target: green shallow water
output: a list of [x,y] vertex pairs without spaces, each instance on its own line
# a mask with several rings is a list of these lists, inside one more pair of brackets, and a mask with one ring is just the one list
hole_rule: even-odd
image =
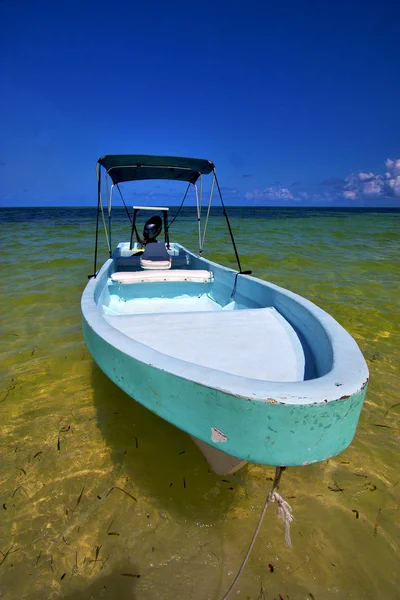
[[[0,521],[0,598],[45,599],[217,599],[223,596],[240,565],[251,538],[274,473],[273,468],[250,465],[231,478],[214,476],[190,438],[137,404],[111,383],[94,364],[81,337],[80,296],[92,269],[95,210],[53,209],[0,210],[2,255]],[[293,508],[292,549],[285,548],[283,527],[270,506],[248,564],[232,599],[289,599],[400,598],[400,464],[399,283],[400,211],[339,211],[292,209],[233,209],[231,219],[244,268],[309,298],[333,315],[355,337],[370,367],[371,380],[356,436],[349,450],[325,463],[285,471],[279,491]],[[235,268],[235,260],[221,215],[217,212],[209,226],[204,256]],[[171,230],[171,237],[196,251],[194,211],[186,210]],[[113,240],[128,239],[128,228],[121,213],[117,212]]]

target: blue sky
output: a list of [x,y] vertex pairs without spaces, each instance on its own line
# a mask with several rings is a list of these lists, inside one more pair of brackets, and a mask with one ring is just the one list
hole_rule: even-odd
[[[205,157],[215,162],[227,204],[276,205],[400,205],[400,5],[399,1],[331,2],[205,0],[200,3],[181,2],[81,1],[62,2],[1,0],[0,5],[1,36],[0,165],[0,206],[57,205],[91,205],[96,203],[95,161],[105,153],[144,153]],[[153,189],[153,198],[163,202],[163,190]],[[175,202],[171,191],[169,203]]]

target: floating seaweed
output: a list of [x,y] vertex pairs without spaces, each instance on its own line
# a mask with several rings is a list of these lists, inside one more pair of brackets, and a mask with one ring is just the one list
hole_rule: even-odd
[[61,450],[60,435],[62,433],[68,433],[66,432],[70,431],[70,425],[69,425],[61,428],[58,433],[57,450],[59,451]]
[[81,491],[78,497],[76,505],[77,506],[79,505],[82,498],[83,493],[85,488],[86,482],[85,482]]
[[14,550],[14,546],[12,546],[5,552],[7,553],[4,553],[0,551],[3,556],[2,560],[0,562],[0,566],[3,564],[9,555],[10,554],[19,551],[19,547]]
[[12,385],[7,388],[6,387],[6,392],[4,396],[3,397],[0,402],[2,402],[6,400],[10,392],[11,391],[15,389],[15,385]]
[[19,485],[14,491],[12,494],[12,497],[14,497],[17,491],[21,489],[25,492],[26,496],[28,496],[28,495],[24,487],[25,486]]
[[107,529],[107,535],[114,536],[118,536],[121,534],[115,531],[110,531],[110,529],[114,521],[112,520],[109,525]]
[[112,520],[109,525],[106,532],[108,533],[114,521],[115,520]]
[[95,562],[93,563],[99,562],[99,559],[98,559],[102,546],[103,545],[97,545],[95,551],[95,558],[88,561],[89,564]]
[[376,536],[377,534],[377,530],[380,523],[381,513],[382,508],[379,508],[377,514],[374,529],[374,535]]
[[121,491],[127,495],[131,498],[136,502],[137,502],[137,499],[135,497],[125,490],[124,489],[117,486],[114,486],[116,490],[117,489]]
[[258,597],[257,600],[265,600],[266,598],[263,586],[263,585],[261,582],[260,592]]
[[399,405],[400,407],[400,402],[399,402],[397,403],[396,403],[388,408],[387,411],[386,411],[384,416],[386,416],[390,410],[391,410],[398,407]]
[[366,482],[365,486],[364,486],[367,490],[372,492],[376,490],[377,488],[377,486],[371,482]]
[[333,483],[333,485],[329,485],[328,488],[330,491],[337,492],[344,492],[344,488],[341,488],[335,480]]

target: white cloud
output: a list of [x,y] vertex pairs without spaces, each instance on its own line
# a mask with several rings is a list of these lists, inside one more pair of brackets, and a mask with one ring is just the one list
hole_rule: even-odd
[[364,182],[363,190],[364,194],[369,195],[378,195],[382,192],[383,188],[383,185],[381,181],[376,180],[372,180],[365,183]]
[[389,169],[393,167],[394,166],[394,162],[393,160],[388,158],[385,162],[385,165],[387,169]]
[[354,200],[358,199],[376,197],[382,197],[386,196],[393,197],[400,197],[400,159],[392,159],[388,158],[385,162],[385,166],[387,170],[384,175],[378,174],[362,172],[352,173],[346,177],[344,187],[343,196],[348,199]]
[[400,175],[397,175],[396,177],[389,180],[388,181],[388,185],[393,191],[393,195],[397,197],[400,197]]
[[294,200],[296,199],[293,195],[288,188],[278,188],[270,187],[263,190],[257,189],[246,193],[245,196],[247,200],[255,200],[259,201],[268,200]]
[[[307,191],[295,190],[293,188],[273,186],[263,189],[255,189],[244,194],[247,201],[263,204],[261,203],[275,202],[280,203],[289,202],[312,203],[320,203],[335,202],[341,199],[350,201],[364,200],[374,202],[384,198],[400,198],[400,158],[388,158],[385,162],[385,171],[381,174],[365,171],[352,172],[345,179],[331,178],[324,180],[321,185],[325,186],[323,193],[313,193],[312,189]],[[333,188],[326,190],[327,184]],[[240,194],[235,188],[234,192]]]
[[372,172],[368,173],[366,173],[360,172],[358,175],[360,180],[363,181],[370,179],[374,177],[374,174]]

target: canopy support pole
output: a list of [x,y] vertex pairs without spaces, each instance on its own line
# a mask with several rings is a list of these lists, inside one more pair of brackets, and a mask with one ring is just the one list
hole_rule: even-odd
[[132,250],[133,240],[133,236],[135,232],[136,236],[137,243],[142,244],[142,240],[141,240],[136,227],[136,220],[138,209],[134,208],[133,212],[133,216],[130,241],[129,249]]
[[112,199],[112,195],[114,184],[112,184],[109,190],[108,174],[106,172],[106,195],[108,203],[108,216],[109,238],[109,256],[111,259],[111,250],[112,246],[111,237],[112,232],[111,227],[111,213]]
[[169,231],[168,222],[168,211],[162,211],[163,215],[164,227],[164,242],[166,246],[167,249],[170,249]]
[[123,197],[122,193],[120,189],[119,184],[116,184],[116,186],[120,195],[122,201],[127,215],[131,224],[132,224],[132,218],[129,212]]
[[101,197],[101,172],[98,162],[96,165],[96,169],[98,185],[98,200],[97,204],[96,227],[95,243],[94,260],[94,267],[93,274],[88,276],[89,280],[92,277],[96,278],[97,264],[98,240],[99,221],[99,217]]
[[89,275],[88,278],[96,277],[97,273],[97,265],[98,243],[99,219],[100,212],[101,213],[105,232],[107,242],[110,256],[111,258],[111,246],[110,246],[108,233],[104,215],[101,192],[101,172],[98,162],[96,168],[98,184],[98,201],[97,205],[96,226],[95,248],[94,255],[94,269],[93,274]]
[[196,184],[194,184],[196,197],[197,218],[198,229],[199,247],[199,255],[203,254],[202,253],[202,249],[201,228],[201,208],[199,204],[198,190]]
[[215,173],[214,175],[212,181],[207,212],[206,219],[203,232],[202,243],[202,250],[204,246],[204,243],[207,227],[210,213],[212,201],[214,189],[215,179]]
[[215,166],[213,170],[215,180],[219,194],[223,211],[227,224],[230,236],[234,251],[236,259],[239,269],[239,274],[251,274],[251,272],[243,272],[241,266],[240,260],[237,249],[229,219],[223,200],[222,195],[217,177]]

